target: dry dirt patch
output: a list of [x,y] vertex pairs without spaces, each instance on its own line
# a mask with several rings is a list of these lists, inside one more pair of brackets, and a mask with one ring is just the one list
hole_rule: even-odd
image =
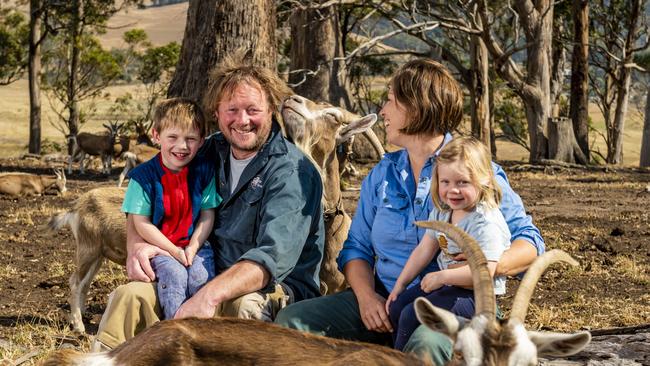
[[[522,197],[535,222],[540,228],[549,248],[563,248],[581,262],[581,269],[555,267],[546,273],[536,291],[527,321],[530,328],[557,330],[561,331],[630,326],[650,323],[650,193],[646,188],[650,183],[650,172],[631,169],[619,169],[609,172],[590,172],[566,168],[549,175],[539,172],[515,172],[511,164],[506,164],[511,184]],[[118,168],[114,168],[112,177],[106,178],[95,172],[81,176],[77,175],[68,178],[69,194],[65,197],[49,194],[42,197],[15,199],[0,195],[0,335],[0,359],[15,359],[33,349],[43,351],[33,361],[65,342],[84,349],[88,346],[87,339],[73,335],[68,329],[66,317],[69,311],[67,303],[68,289],[67,280],[72,270],[73,240],[69,231],[49,232],[43,227],[54,212],[71,207],[75,197],[91,188],[116,184]],[[105,266],[91,286],[88,303],[88,315],[85,320],[88,332],[94,334],[110,291],[125,280],[123,269],[116,265]],[[0,159],[0,171],[19,171],[50,174],[51,168],[37,160]],[[359,179],[353,179],[347,183],[352,190],[344,192],[345,206],[350,213],[354,211],[358,194]],[[507,295],[498,300],[500,305],[507,312],[519,280],[509,279]],[[361,169],[367,172],[368,166]]]

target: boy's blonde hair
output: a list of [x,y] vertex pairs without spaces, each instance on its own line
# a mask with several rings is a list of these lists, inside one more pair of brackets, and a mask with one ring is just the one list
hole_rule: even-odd
[[153,129],[159,133],[165,129],[176,127],[185,132],[192,128],[196,128],[199,132],[202,139],[208,134],[208,128],[204,114],[199,104],[188,98],[180,98],[172,98],[163,100],[157,106],[153,118]]
[[498,208],[502,195],[501,189],[497,183],[491,163],[491,155],[487,147],[480,141],[472,137],[457,137],[443,147],[436,159],[436,167],[433,174],[431,186],[431,196],[434,204],[440,210],[448,210],[449,208],[441,199],[438,192],[439,188],[438,179],[438,166],[441,164],[449,164],[458,161],[462,162],[469,172],[472,183],[479,191],[477,202],[483,202],[488,208]]
[[455,130],[461,121],[463,113],[463,95],[461,87],[444,65],[429,59],[416,59],[406,63],[395,72],[389,84],[396,100],[406,107],[407,124],[399,131],[407,135],[427,135],[431,136],[444,134]]

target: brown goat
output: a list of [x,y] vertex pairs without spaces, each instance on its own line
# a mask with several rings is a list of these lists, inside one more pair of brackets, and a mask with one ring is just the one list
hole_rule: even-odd
[[377,116],[373,114],[362,117],[326,103],[316,103],[295,94],[283,102],[281,109],[286,134],[314,163],[321,173],[324,188],[323,193],[323,201],[325,224],[325,249],[320,271],[321,293],[325,294],[338,292],[346,288],[345,278],[338,270],[336,260],[349,231],[351,220],[343,208],[340,184],[340,163],[344,163],[345,157],[337,156],[337,147],[344,143],[357,134],[364,133],[372,143],[379,155],[383,155],[384,151],[381,145],[371,129],[372,125],[377,121]]
[[48,176],[24,173],[4,173],[0,174],[0,194],[5,194],[17,197],[22,196],[29,196],[33,195],[38,196],[42,195],[49,187],[55,186],[62,195],[67,191],[66,184],[66,178],[62,169],[54,169],[55,176]]
[[112,165],[111,163],[116,145],[121,149],[123,148],[121,142],[118,138],[118,132],[122,125],[116,123],[102,124],[109,132],[103,135],[97,135],[83,132],[76,135],[76,137],[70,136],[75,140],[74,151],[72,151],[68,160],[68,174],[72,174],[72,162],[75,160],[79,161],[80,167],[80,173],[83,174],[85,169],[84,162],[89,155],[97,156],[101,156],[103,168],[101,173],[110,174]]
[[125,215],[119,211],[123,200],[125,189],[114,187],[100,187],[92,190],[80,196],[71,210],[53,216],[49,223],[49,227],[54,230],[58,230],[64,226],[68,226],[71,230],[75,239],[76,246],[75,271],[69,279],[70,291],[69,301],[71,312],[70,320],[75,331],[83,333],[85,329],[82,316],[85,311],[85,300],[91,283],[105,258],[122,265],[126,263],[126,238]]

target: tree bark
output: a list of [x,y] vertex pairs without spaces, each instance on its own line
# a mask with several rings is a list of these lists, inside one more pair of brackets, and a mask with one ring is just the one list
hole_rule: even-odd
[[589,4],[587,0],[573,0],[574,27],[574,43],[572,57],[571,90],[570,101],[570,114],[576,139],[581,151],[587,160],[590,161],[589,137],[588,116],[588,79],[589,65],[588,61],[589,49]]
[[29,131],[29,153],[34,154],[40,154],[41,150],[41,111],[40,88],[41,50],[40,50],[42,5],[40,0],[30,0],[30,20],[29,53],[28,75],[29,89],[30,110]]
[[647,86],[647,91],[645,113],[641,147],[640,156],[640,167],[650,167],[650,81]]
[[275,32],[276,26],[276,14],[275,5],[272,0],[239,1],[235,0],[190,0],[187,16],[187,21],[178,65],[168,91],[168,97],[184,96],[197,100],[201,100],[207,84],[209,71],[226,56],[239,49],[243,48],[250,49],[255,63],[276,70],[277,60]]
[[315,101],[326,101],[333,105],[351,109],[350,99],[342,73],[345,67],[343,61],[334,59],[344,56],[338,13],[333,5],[322,9],[298,9],[293,12],[290,19],[292,40],[290,53],[291,57],[290,68],[293,72],[289,75],[289,82],[296,85],[294,89],[296,93]]
[[480,140],[492,151],[491,144],[491,134],[489,92],[490,92],[488,72],[489,73],[488,51],[483,40],[478,36],[471,36],[471,50],[470,57],[472,77],[472,84],[470,88],[472,133],[476,137]]
[[586,164],[585,157],[581,152],[577,145],[571,121],[565,117],[559,117],[555,118],[551,118],[549,125],[549,157],[553,160],[573,163],[577,161],[582,164]]
[[83,1],[77,0],[73,0],[73,12],[70,24],[70,55],[69,59],[70,63],[68,67],[68,84],[67,89],[68,103],[68,127],[69,131],[68,146],[68,153],[72,156],[76,142],[76,137],[79,130],[79,105],[77,93],[78,83],[78,73],[81,42],[81,38],[83,30],[83,25],[81,20],[83,16]]

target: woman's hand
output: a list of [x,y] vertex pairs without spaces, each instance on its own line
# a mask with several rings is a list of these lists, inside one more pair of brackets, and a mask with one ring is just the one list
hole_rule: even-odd
[[440,288],[445,285],[442,279],[441,273],[439,272],[431,272],[425,275],[420,284],[422,290],[428,293]]
[[359,304],[361,319],[368,330],[384,333],[393,331],[393,329],[387,314],[385,306],[385,299],[374,291],[366,295],[362,296],[357,295],[357,299]]

